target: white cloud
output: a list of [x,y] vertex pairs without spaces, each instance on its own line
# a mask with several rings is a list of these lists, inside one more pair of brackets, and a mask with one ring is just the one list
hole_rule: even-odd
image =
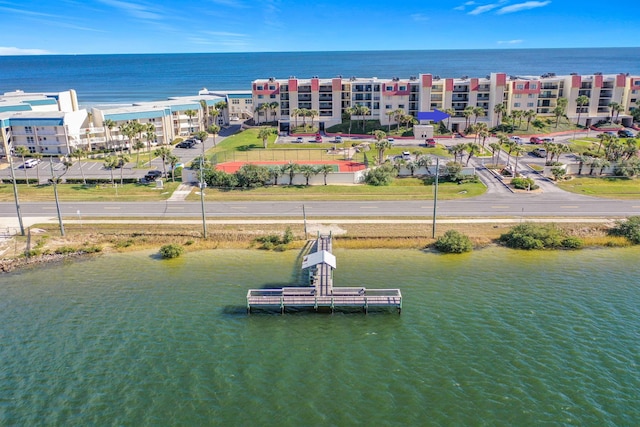
[[214,36],[223,37],[248,37],[248,35],[247,34],[237,33],[228,32],[216,31],[205,31],[202,33]]
[[429,17],[427,15],[420,13],[416,13],[409,16],[415,21],[425,21],[429,20]]
[[499,7],[501,5],[499,4],[488,4],[486,5],[478,6],[469,12],[467,13],[470,15],[478,15],[489,11]]
[[454,6],[454,10],[458,10],[462,11],[466,9],[464,8],[467,6],[471,6],[475,4],[477,4],[473,1],[468,1],[463,4],[459,6],[455,7]]
[[42,55],[51,54],[53,53],[42,49],[26,49],[14,47],[4,47],[0,46],[0,56],[17,55]]
[[164,17],[158,13],[147,6],[142,4],[137,4],[132,2],[128,2],[119,0],[98,0],[102,3],[115,8],[119,9],[125,13],[130,15],[136,18],[144,20],[159,20]]
[[515,4],[503,7],[498,10],[496,14],[504,14],[517,12],[546,6],[552,2],[550,1],[527,1],[527,2]]
[[512,40],[503,41],[499,41],[496,43],[501,44],[519,44],[523,42],[523,40],[521,39],[514,39]]

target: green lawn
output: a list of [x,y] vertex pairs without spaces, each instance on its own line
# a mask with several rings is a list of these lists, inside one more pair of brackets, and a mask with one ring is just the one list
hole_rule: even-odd
[[[210,188],[205,191],[205,200],[210,201],[248,201],[304,200],[421,200],[433,200],[433,185],[424,185],[422,181],[416,178],[403,178],[395,179],[391,186],[377,187],[364,185],[342,186],[335,185],[321,186],[299,186],[265,187],[248,190],[242,190],[222,191]],[[438,199],[457,199],[477,196],[483,194],[487,188],[481,183],[467,183],[463,184],[441,183],[438,190]],[[199,200],[200,196],[195,190],[187,199],[193,201]]]
[[[163,189],[156,189],[155,184],[130,184],[114,187],[109,184],[101,185],[63,184],[58,185],[58,191],[59,199],[64,202],[77,201],[158,201],[167,200],[180,183],[165,182]],[[54,201],[54,190],[53,185],[29,186],[25,184],[18,184],[18,192],[20,201]],[[0,202],[14,202],[13,185],[4,183],[0,185]]]
[[640,183],[638,180],[626,178],[598,177],[580,177],[565,181],[560,181],[557,185],[562,189],[570,192],[597,197],[621,199],[640,199]]

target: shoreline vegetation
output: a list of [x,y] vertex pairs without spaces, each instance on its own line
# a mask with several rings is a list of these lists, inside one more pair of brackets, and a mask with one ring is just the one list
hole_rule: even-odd
[[[186,256],[193,251],[221,249],[272,250],[301,250],[306,243],[305,237],[311,239],[318,233],[331,233],[334,237],[334,248],[339,249],[407,249],[436,251],[438,239],[431,238],[433,232],[431,223],[341,223],[338,218],[321,224],[314,222],[308,226],[306,237],[303,224],[225,224],[209,230],[207,239],[202,239],[200,226],[195,224],[160,223],[144,225],[138,224],[93,224],[89,227],[81,224],[67,224],[65,236],[60,237],[54,224],[35,224],[27,236],[16,236],[5,245],[3,258],[0,262],[0,273],[91,255],[160,249],[164,245],[180,245],[184,250]],[[627,236],[612,232],[621,224],[640,224],[639,217],[632,217],[625,221],[595,223],[587,222],[556,223],[552,220],[542,223],[523,222],[519,224],[501,222],[497,218],[495,223],[446,223],[437,225],[437,236],[442,236],[451,230],[468,238],[474,250],[496,245],[504,245],[504,236],[520,226],[529,225],[538,231],[551,229],[553,237],[560,243],[581,241],[579,245],[567,246],[560,245],[546,247],[553,250],[566,249],[619,247],[630,246],[637,242]]]

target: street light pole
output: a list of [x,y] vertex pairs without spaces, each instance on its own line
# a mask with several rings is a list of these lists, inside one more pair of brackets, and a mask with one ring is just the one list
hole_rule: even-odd
[[433,215],[432,236],[435,240],[436,232],[436,220],[437,204],[438,192],[439,170],[439,158],[436,158],[436,170],[435,179],[434,198]]
[[9,165],[13,186],[14,196],[17,214],[20,230],[21,235],[25,237],[25,233],[20,206],[17,186],[14,169],[12,153],[7,153],[7,157],[9,161]]
[[[203,156],[200,160],[200,180],[199,185],[200,189],[201,207],[202,214],[203,230],[203,236],[206,240],[207,236],[207,230],[206,219],[204,199],[204,189],[206,185],[203,179]],[[204,144],[204,142],[201,143]]]

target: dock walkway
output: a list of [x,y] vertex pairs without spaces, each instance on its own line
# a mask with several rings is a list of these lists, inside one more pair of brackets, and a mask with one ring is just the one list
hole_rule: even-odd
[[333,287],[333,272],[336,267],[336,260],[332,252],[332,237],[328,236],[318,236],[314,245],[314,251],[304,257],[302,268],[308,271],[309,282],[308,286],[292,287],[286,287],[274,289],[250,289],[247,294],[247,309],[250,314],[252,308],[271,309],[278,309],[283,313],[289,308],[312,308],[316,311],[320,308],[328,308],[332,312],[337,308],[360,308],[367,312],[371,308],[395,307],[401,314],[402,304],[402,297],[400,289],[368,289],[364,287]]

